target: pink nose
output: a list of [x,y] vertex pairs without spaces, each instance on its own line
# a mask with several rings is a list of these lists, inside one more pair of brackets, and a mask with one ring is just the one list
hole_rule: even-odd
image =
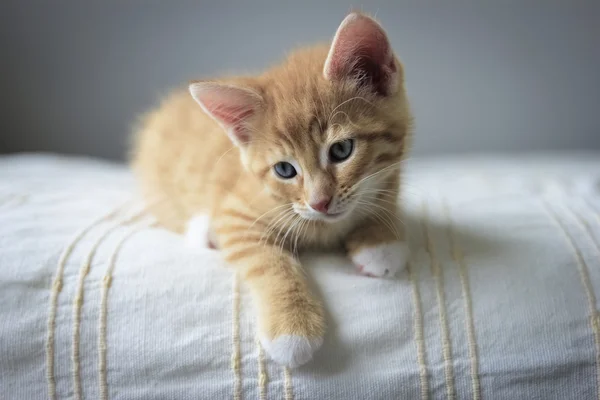
[[310,203],[311,208],[322,213],[326,214],[331,201],[331,197],[324,197],[326,198],[322,198],[317,201],[313,203]]

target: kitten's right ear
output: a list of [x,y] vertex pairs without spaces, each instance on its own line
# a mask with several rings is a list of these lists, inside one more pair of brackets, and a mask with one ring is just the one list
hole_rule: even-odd
[[263,101],[261,96],[253,90],[243,87],[221,83],[211,82],[192,82],[189,86],[189,90],[192,96],[199,104],[205,112],[223,127],[234,144],[242,147],[252,140],[251,135],[252,131],[248,125],[254,116],[255,117],[262,107]]

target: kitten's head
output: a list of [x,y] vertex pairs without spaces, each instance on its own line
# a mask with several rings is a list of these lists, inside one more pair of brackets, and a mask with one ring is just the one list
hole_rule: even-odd
[[240,147],[244,165],[260,179],[273,195],[292,205],[294,210],[305,219],[337,221],[349,215],[353,209],[368,206],[377,194],[382,181],[397,171],[406,148],[411,120],[404,89],[402,66],[395,56],[384,31],[378,23],[365,15],[354,13],[346,17],[338,29],[331,45],[311,48],[295,52],[282,64],[257,77],[237,78],[221,81],[195,82],[190,85],[190,92],[203,109],[223,127],[234,144]]

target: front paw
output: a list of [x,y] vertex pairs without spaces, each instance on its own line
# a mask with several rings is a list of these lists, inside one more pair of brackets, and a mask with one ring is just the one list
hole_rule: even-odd
[[310,361],[314,353],[323,345],[324,330],[324,321],[322,307],[316,302],[298,301],[286,307],[277,307],[271,310],[261,322],[262,327],[260,337],[261,344],[271,359],[281,365],[293,368],[298,367]]
[[210,217],[206,215],[195,215],[187,222],[187,226],[185,234],[185,240],[188,247],[195,249],[203,248],[218,249],[214,235],[214,234],[210,227]]
[[312,359],[314,353],[320,348],[323,343],[323,337],[307,337],[299,335],[281,335],[271,339],[263,335],[260,340],[263,347],[272,360],[281,365],[293,368],[299,367]]
[[393,277],[399,270],[404,269],[409,258],[409,249],[406,242],[394,241],[373,246],[362,247],[350,254],[352,260],[359,272],[364,275],[372,277]]

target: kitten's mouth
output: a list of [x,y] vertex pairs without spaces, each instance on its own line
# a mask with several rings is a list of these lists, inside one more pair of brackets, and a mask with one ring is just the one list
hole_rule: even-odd
[[342,217],[346,215],[348,210],[345,210],[340,212],[334,213],[321,214],[321,217],[326,220],[332,221],[336,221],[342,219]]
[[303,218],[308,220],[317,221],[335,222],[339,221],[343,219],[348,215],[351,208],[347,208],[339,212],[333,213],[322,213],[310,210],[295,209],[295,212]]

